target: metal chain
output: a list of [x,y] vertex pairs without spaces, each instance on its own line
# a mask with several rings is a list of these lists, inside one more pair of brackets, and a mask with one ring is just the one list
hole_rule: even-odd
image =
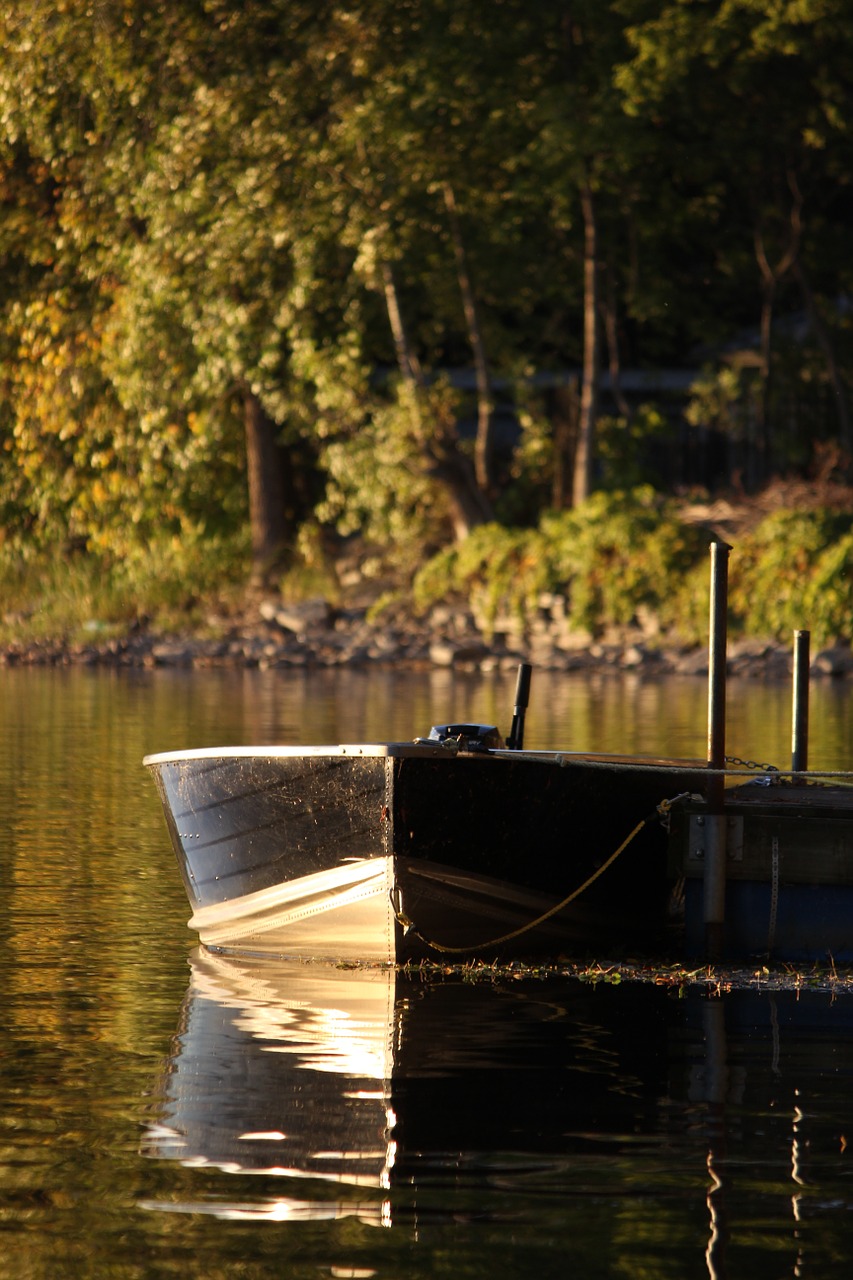
[[736,767],[740,767],[764,773],[769,773],[779,772],[778,767],[772,764],[766,763],[762,763],[750,760],[744,760],[735,756],[725,756],[725,763]]

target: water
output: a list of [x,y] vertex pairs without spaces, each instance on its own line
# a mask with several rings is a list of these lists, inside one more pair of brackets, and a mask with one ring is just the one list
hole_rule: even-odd
[[[3,741],[0,776],[0,1276],[22,1280],[73,1277],[513,1277],[847,1277],[853,1247],[853,996],[809,990],[723,992],[713,998],[644,985],[533,978],[432,981],[322,966],[248,965],[199,955],[185,925],[188,911],[156,798],[139,761],[146,751],[229,742],[328,742],[412,737],[447,718],[509,723],[513,679],[382,673],[147,673],[0,671]],[[705,754],[705,682],[551,678],[535,673],[527,745]],[[729,688],[729,751],[785,766],[790,753],[789,689],[734,681]],[[846,684],[816,683],[812,691],[812,765],[828,769],[849,766],[853,696]]]

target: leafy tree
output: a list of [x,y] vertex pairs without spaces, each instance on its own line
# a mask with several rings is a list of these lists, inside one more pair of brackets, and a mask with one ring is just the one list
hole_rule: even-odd
[[282,350],[280,314],[284,291],[291,281],[289,210],[296,207],[296,195],[280,200],[288,172],[280,161],[288,140],[270,126],[284,69],[303,75],[299,50],[291,65],[284,55],[294,32],[283,27],[275,6],[253,5],[236,17],[225,7],[104,4],[94,11],[73,2],[41,24],[39,8],[22,2],[6,12],[7,40],[0,101],[11,139],[22,137],[48,167],[60,190],[59,231],[69,269],[82,279],[97,280],[103,295],[100,349],[104,376],[125,412],[138,415],[143,433],[152,441],[180,429],[230,448],[237,413],[244,417],[255,560],[260,569],[278,549],[288,528],[277,454],[277,432],[263,397],[280,394]]
[[[620,365],[682,361],[689,347],[757,318],[761,330],[759,432],[770,455],[772,316],[795,297],[807,307],[848,444],[847,387],[827,304],[848,283],[849,129],[845,109],[852,51],[844,0],[726,0],[726,4],[610,0],[560,9],[545,0],[495,0],[488,17],[473,0],[356,0],[344,7],[321,0],[175,0],[69,0],[54,9],[32,0],[10,0],[0,20],[0,262],[5,277],[0,329],[2,466],[6,527],[103,548],[158,530],[185,539],[251,525],[255,572],[262,578],[311,512],[392,546],[432,547],[514,507],[495,443],[499,381],[581,366],[573,435],[557,441],[553,496],[582,503],[593,484],[598,384],[606,362],[619,416],[608,424],[610,456],[626,459],[632,409],[620,391]],[[473,367],[474,440],[458,428],[469,405],[446,371]]]
[[848,449],[851,442],[847,394],[827,330],[821,320],[810,278],[827,278],[833,291],[839,283],[836,269],[828,277],[818,232],[830,210],[841,156],[849,160],[850,131],[844,108],[853,51],[846,0],[781,0],[769,5],[753,0],[731,0],[717,7],[691,1],[651,7],[642,0],[621,0],[634,57],[617,68],[616,79],[626,97],[627,110],[665,121],[666,134],[683,140],[677,152],[682,167],[675,180],[696,188],[707,184],[710,163],[718,207],[714,239],[718,272],[735,280],[744,276],[750,252],[758,279],[761,394],[758,401],[757,434],[765,472],[771,448],[768,408],[770,391],[772,323],[781,288],[788,280],[799,289],[823,348],[836,397],[840,436]]
[[[490,348],[505,352],[507,342],[491,302],[499,286],[492,278],[498,263],[493,229],[504,227],[513,197],[508,171],[519,130],[508,125],[509,105],[519,96],[517,46],[521,7],[509,1],[500,5],[506,21],[484,31],[473,5],[412,3],[402,7],[368,3],[350,11],[357,59],[349,92],[335,96],[334,172],[350,195],[346,239],[356,250],[355,270],[384,303],[393,360],[406,389],[399,403],[408,406],[413,467],[425,467],[447,490],[457,531],[462,534],[489,515],[496,488]],[[447,428],[444,411],[430,421],[436,399],[425,394],[438,362],[457,362],[461,351],[463,360],[473,359],[478,406],[473,468]]]
[[623,212],[631,208],[630,189],[638,158],[637,128],[626,118],[612,84],[613,68],[625,51],[622,20],[612,4],[583,3],[564,13],[545,6],[542,15],[543,50],[532,93],[537,135],[531,146],[534,170],[547,191],[548,216],[563,235],[567,255],[583,274],[583,339],[578,421],[571,490],[573,504],[583,503],[592,489],[595,431],[602,360],[602,315],[606,317],[612,369],[618,387],[617,306],[613,282],[620,274],[619,259],[625,255]]

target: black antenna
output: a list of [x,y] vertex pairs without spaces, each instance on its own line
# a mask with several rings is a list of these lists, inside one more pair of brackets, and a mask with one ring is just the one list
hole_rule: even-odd
[[521,662],[518,669],[514,708],[511,728],[507,745],[511,750],[521,750],[523,746],[525,712],[528,705],[532,667],[529,663]]

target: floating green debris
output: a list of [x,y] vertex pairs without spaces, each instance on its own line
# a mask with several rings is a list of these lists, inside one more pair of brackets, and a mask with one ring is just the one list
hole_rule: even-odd
[[469,961],[464,963],[433,962],[425,960],[400,966],[400,973],[428,982],[454,978],[469,982],[497,982],[559,978],[573,978],[584,983],[614,985],[631,982],[649,984],[672,989],[680,994],[703,992],[715,996],[737,990],[770,991],[824,991],[834,995],[853,994],[853,969],[839,969],[831,959],[825,964],[816,963],[807,967],[786,963],[774,965],[758,961],[752,966],[722,964],[693,966],[634,961],[580,963],[562,959],[554,962],[538,963],[515,960],[504,962]]

